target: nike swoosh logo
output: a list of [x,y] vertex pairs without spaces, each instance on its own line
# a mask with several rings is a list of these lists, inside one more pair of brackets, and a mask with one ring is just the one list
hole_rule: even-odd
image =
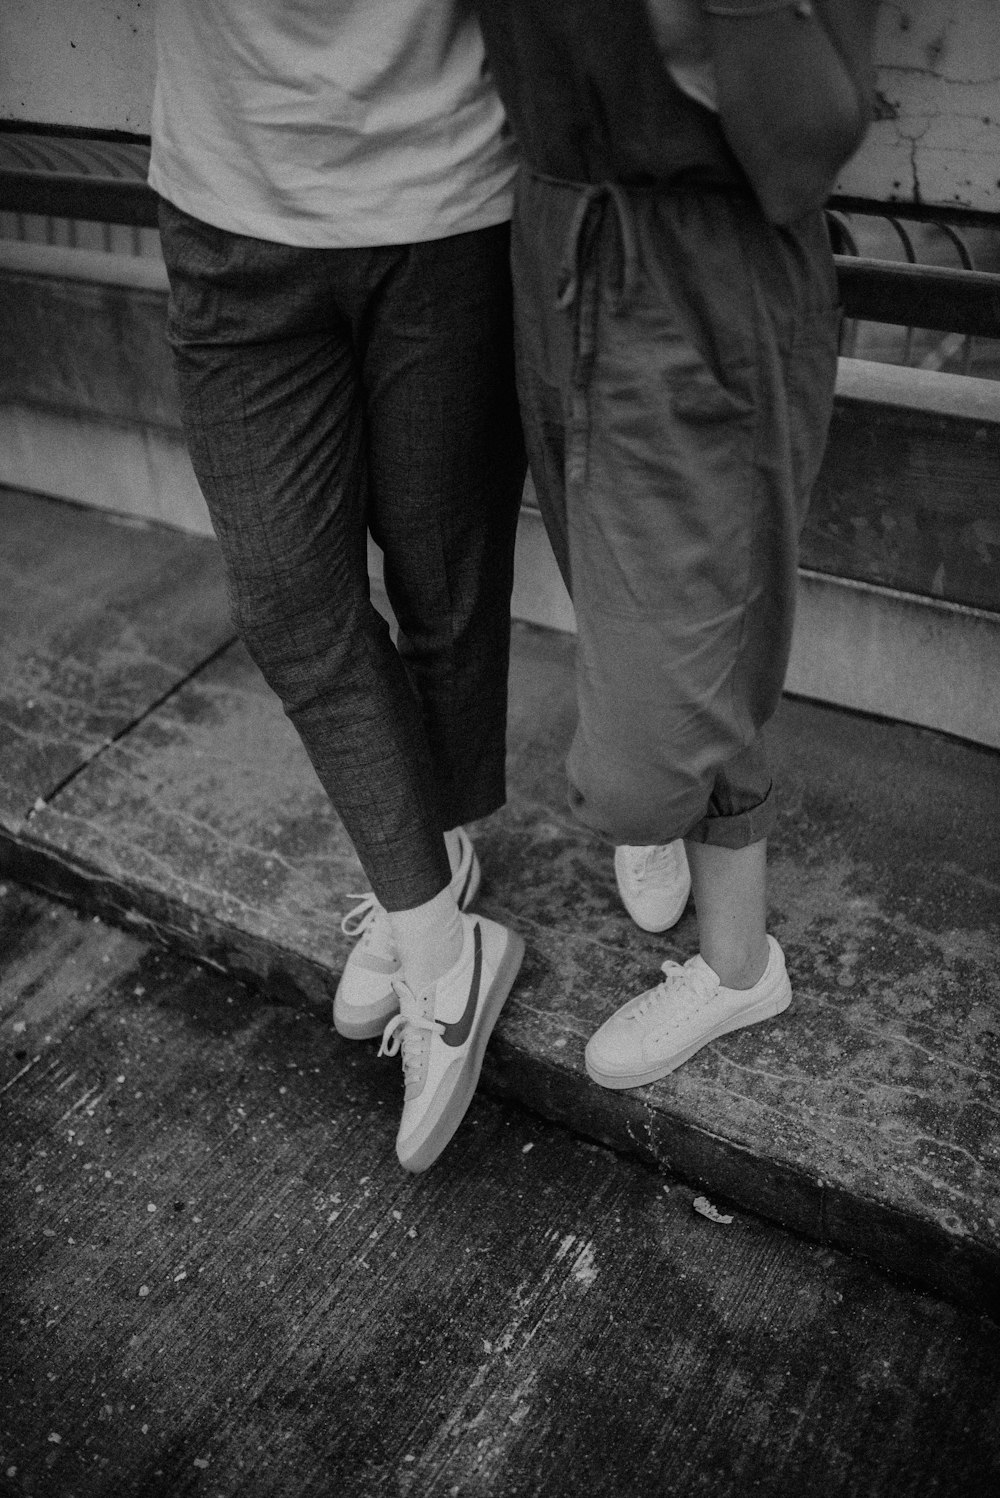
[[479,922],[474,925],[474,958],[473,969],[469,992],[462,1015],[454,1022],[441,1022],[441,1037],[445,1044],[457,1048],[464,1044],[470,1035],[477,1008],[482,976],[482,940]]

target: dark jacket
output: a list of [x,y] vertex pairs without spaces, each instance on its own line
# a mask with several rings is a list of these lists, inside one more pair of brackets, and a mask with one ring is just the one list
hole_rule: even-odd
[[744,186],[745,180],[727,145],[716,115],[684,95],[663,65],[642,0],[478,0],[478,10],[493,76],[526,163],[538,172],[575,181],[682,185],[683,180]]

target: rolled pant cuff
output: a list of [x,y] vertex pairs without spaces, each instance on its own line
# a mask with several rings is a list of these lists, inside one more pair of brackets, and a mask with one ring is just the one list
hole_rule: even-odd
[[756,805],[732,815],[707,815],[685,834],[685,840],[734,849],[746,847],[758,842],[770,835],[776,816],[776,798],[772,784],[763,800]]

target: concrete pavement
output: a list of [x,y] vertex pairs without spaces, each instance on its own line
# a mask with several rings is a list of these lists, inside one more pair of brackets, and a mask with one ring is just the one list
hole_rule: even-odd
[[523,1110],[481,1095],[435,1170],[415,1179],[398,1170],[393,1147],[401,1089],[398,1063],[341,1043],[320,1016],[7,883],[0,891],[0,1491],[11,1498],[383,1498],[579,1498],[580,1494],[800,1498],[987,1498],[1000,1486],[1000,1330],[995,1323],[889,1280],[856,1259],[807,1242],[741,1211],[702,1216],[691,1186],[614,1154]]

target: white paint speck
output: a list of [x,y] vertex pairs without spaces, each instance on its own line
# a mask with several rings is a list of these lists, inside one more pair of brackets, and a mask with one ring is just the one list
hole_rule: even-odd
[[695,1212],[716,1223],[727,1225],[733,1222],[732,1215],[722,1214],[704,1195],[694,1198],[692,1205]]

